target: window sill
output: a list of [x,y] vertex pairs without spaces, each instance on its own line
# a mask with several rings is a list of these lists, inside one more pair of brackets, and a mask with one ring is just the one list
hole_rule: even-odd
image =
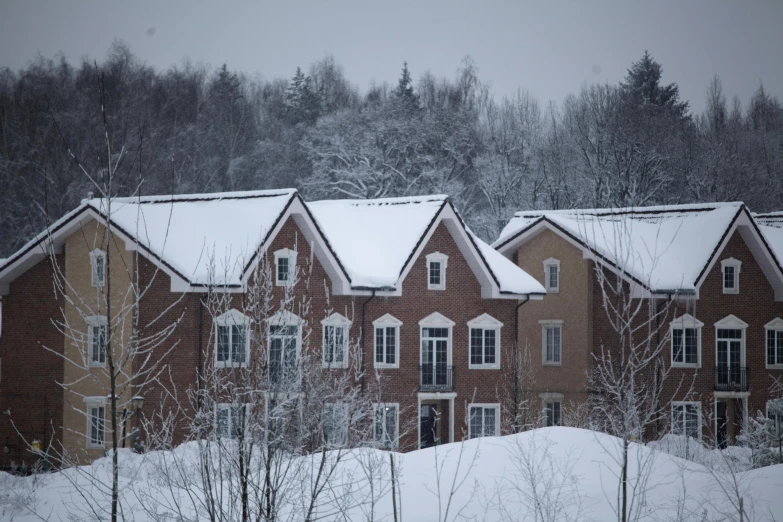
[[766,365],[766,369],[775,370],[783,370],[783,364],[776,364],[772,365],[768,364]]
[[349,364],[345,363],[333,364],[322,362],[322,369],[328,369],[332,370],[337,369],[347,369]]
[[559,293],[559,288],[546,288],[547,294],[555,294]]
[[736,290],[728,289],[723,289],[723,294],[732,295],[738,295],[740,291]]
[[560,367],[562,366],[562,362],[543,362],[542,364],[543,366],[554,367]]
[[229,369],[236,368],[245,368],[247,367],[247,363],[242,363],[222,362],[216,362],[215,365],[216,368],[225,368]]
[[374,366],[375,369],[399,369],[399,364],[383,364],[375,363]]
[[701,368],[701,364],[699,363],[671,363],[671,368],[688,369],[699,369]]
[[92,444],[88,443],[86,447],[89,450],[96,450],[100,449],[101,450],[105,450],[106,448],[105,444],[103,445]]
[[428,286],[428,290],[439,291],[443,291],[446,289],[445,286]]
[[89,364],[89,367],[92,368],[104,368],[106,367],[106,363],[92,362],[92,360]]
[[469,370],[499,370],[501,369],[499,365],[477,365],[469,364]]

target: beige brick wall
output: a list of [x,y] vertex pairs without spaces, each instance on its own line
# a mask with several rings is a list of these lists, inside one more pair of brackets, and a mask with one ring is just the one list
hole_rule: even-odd
[[[88,328],[86,318],[90,316],[107,316],[107,307],[111,307],[111,316],[108,320],[108,328],[111,333],[112,354],[116,360],[126,345],[133,327],[134,315],[132,308],[133,294],[130,289],[133,280],[134,262],[133,252],[126,251],[124,241],[116,236],[111,236],[106,265],[110,273],[103,287],[92,286],[90,254],[94,249],[107,250],[105,243],[105,227],[91,220],[70,236],[65,243],[66,264],[64,283],[67,296],[64,317],[56,318],[64,323],[65,333],[65,359],[63,381],[65,385],[63,400],[63,446],[66,451],[82,460],[95,458],[103,455],[103,449],[87,449],[87,420],[85,416],[85,397],[107,398],[110,394],[108,365],[101,367],[90,367],[87,337]],[[128,401],[132,395],[127,376],[131,373],[131,366],[129,362],[117,380],[117,388],[121,404]],[[106,448],[111,446],[110,401],[106,400]],[[119,419],[122,413],[122,406],[118,404],[118,437],[122,435]],[[105,297],[111,283],[111,300]]]

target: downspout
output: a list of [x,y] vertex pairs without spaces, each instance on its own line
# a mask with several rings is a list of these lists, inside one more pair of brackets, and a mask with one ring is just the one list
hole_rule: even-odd
[[202,359],[203,337],[203,309],[206,305],[204,301],[204,296],[199,297],[199,310],[198,314],[199,318],[198,348],[197,359],[198,363],[197,370],[197,402],[198,410],[201,411],[202,407],[202,398],[201,394],[203,375],[203,363]]
[[516,305],[515,309],[514,328],[514,333],[513,352],[514,362],[513,366],[514,372],[514,415],[513,428],[515,434],[519,432],[518,420],[519,392],[519,362],[518,357],[519,339],[518,335],[519,331],[519,308],[530,300],[529,295],[524,298],[525,299],[525,300]]
[[[662,301],[656,305],[656,346],[660,346],[660,333],[661,327],[660,320],[661,306],[664,305],[672,300],[672,293],[667,293],[667,299]],[[661,386],[661,367],[656,367],[656,388]],[[655,424],[656,433],[654,435],[656,440],[658,437],[658,433],[660,433],[662,420],[659,415],[659,417]],[[656,397],[660,397],[660,391],[656,389]]]
[[361,348],[360,352],[362,373],[361,378],[361,392],[363,395],[365,388],[366,373],[365,370],[366,363],[365,352],[365,347],[366,345],[365,340],[366,332],[365,328],[366,312],[366,305],[376,297],[376,290],[372,289],[372,295],[362,304],[361,331]]

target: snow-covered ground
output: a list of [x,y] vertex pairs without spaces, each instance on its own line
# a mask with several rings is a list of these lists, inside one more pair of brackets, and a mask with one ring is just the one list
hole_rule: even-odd
[[[618,439],[591,431],[562,427],[535,430],[518,435],[474,440],[396,455],[400,485],[398,503],[402,521],[462,520],[502,521],[511,520],[613,520],[618,491]],[[783,465],[736,473],[711,471],[704,465],[634,443],[630,450],[629,497],[637,499],[634,510],[643,520],[737,520],[736,499],[743,497],[747,520],[783,520]],[[23,477],[0,474],[0,520],[87,520],[108,507],[108,495],[89,490],[87,498],[103,498],[104,506],[93,506],[73,485],[77,482],[87,489],[91,477],[107,482],[111,471],[109,459],[101,459],[92,465],[53,474]],[[192,443],[168,452],[153,452],[140,456],[124,450],[121,455],[121,484],[123,513],[128,520],[151,520],[151,510],[163,514],[177,497],[183,510],[160,516],[158,520],[196,520],[192,502],[200,500],[170,486],[161,465],[184,464],[187,473],[198,473],[198,466],[186,468],[196,463],[197,449]],[[370,481],[362,468],[374,459],[377,466],[389,460],[388,453],[368,449],[351,451],[335,474],[344,489],[335,488],[333,493],[345,503],[339,514],[325,518],[337,520],[370,520],[392,520],[392,501],[387,478],[377,482],[383,494],[372,507],[370,501]],[[709,451],[688,446],[689,454],[696,450],[702,463]],[[682,447],[669,440],[666,451],[682,451]],[[352,484],[350,502],[343,493],[347,483]],[[323,517],[332,506],[324,506],[318,512]],[[297,491],[306,490],[306,482],[296,485]],[[292,513],[290,520],[301,520],[301,515]],[[649,470],[639,479],[639,467]]]

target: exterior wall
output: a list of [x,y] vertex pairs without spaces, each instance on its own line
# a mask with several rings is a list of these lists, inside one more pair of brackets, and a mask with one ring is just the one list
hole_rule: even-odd
[[[112,235],[108,251],[105,244],[105,227],[92,220],[68,237],[65,243],[66,265],[65,269],[66,291],[70,301],[64,306],[64,313],[66,335],[64,345],[65,361],[62,378],[65,385],[63,393],[63,449],[73,458],[90,460],[102,456],[105,450],[99,448],[87,449],[87,423],[85,398],[89,397],[106,399],[110,394],[110,387],[108,367],[88,367],[89,350],[87,339],[88,326],[84,318],[91,316],[110,316],[107,327],[112,333],[111,350],[115,361],[130,337],[134,320],[132,307],[133,293],[129,291],[134,275],[134,252],[125,251],[125,241]],[[103,287],[92,286],[90,253],[96,248],[110,253],[105,264],[110,270]],[[126,379],[118,376],[116,383],[120,404],[128,403],[133,393]],[[106,400],[106,414],[105,447],[111,447],[111,424],[110,401]],[[117,411],[117,425],[121,435],[121,411]],[[127,375],[132,372],[130,361],[124,369]],[[112,295],[106,297],[110,283]],[[111,304],[111,312],[107,315],[107,304]]]
[[[527,302],[519,310],[519,344],[522,350],[528,346],[534,377],[526,386],[533,404],[539,401],[542,393],[563,393],[563,411],[571,405],[583,403],[587,397],[587,383],[586,370],[592,362],[592,300],[593,288],[591,283],[594,278],[592,262],[583,258],[582,251],[552,231],[545,230],[527,242],[515,253],[518,266],[530,274],[545,286],[544,260],[554,258],[560,261],[560,288],[558,293],[548,293],[543,300]],[[563,320],[562,335],[562,364],[558,366],[543,365],[542,320]]]
[[[2,331],[0,335],[0,450],[0,468],[24,464],[29,465],[38,458],[28,451],[27,443],[33,440],[43,441],[45,451],[51,443],[56,449],[60,446],[63,434],[63,391],[54,379],[61,380],[63,373],[63,358],[49,350],[62,353],[64,343],[63,336],[51,322],[62,318],[62,300],[54,293],[50,260],[43,259],[10,284],[10,293],[2,298]],[[61,271],[65,269],[65,255],[59,254],[54,257]]]

